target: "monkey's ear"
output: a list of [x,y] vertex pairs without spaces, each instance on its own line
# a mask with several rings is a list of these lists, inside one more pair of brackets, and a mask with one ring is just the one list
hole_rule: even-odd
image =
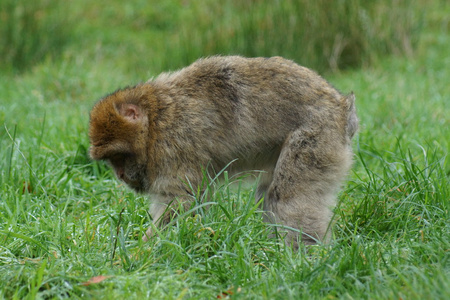
[[122,104],[119,110],[120,115],[131,121],[135,121],[139,120],[142,116],[141,110],[137,105],[131,104]]

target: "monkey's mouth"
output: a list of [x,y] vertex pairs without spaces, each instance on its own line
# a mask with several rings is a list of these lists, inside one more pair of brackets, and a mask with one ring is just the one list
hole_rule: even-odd
[[122,182],[126,184],[128,187],[139,193],[142,193],[146,191],[146,186],[147,186],[143,178],[145,178],[146,177],[142,175],[142,172],[137,172],[137,174],[132,174],[136,176],[128,176],[128,174],[121,169],[119,168],[114,168],[115,174],[117,179]]
[[129,180],[123,180],[128,186],[136,192],[139,193],[144,193],[146,191],[145,186],[140,180],[133,180],[135,181]]
[[137,193],[142,194],[146,192],[145,188],[143,186],[139,185],[140,186],[129,186]]

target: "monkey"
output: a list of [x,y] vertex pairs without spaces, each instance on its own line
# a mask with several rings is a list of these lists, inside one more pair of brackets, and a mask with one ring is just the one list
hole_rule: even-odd
[[[240,56],[214,56],[200,59],[188,66],[177,71],[164,73],[146,82],[120,89],[99,100],[91,110],[89,124],[90,158],[107,161],[113,168],[117,177],[136,192],[149,195],[150,201],[149,213],[155,226],[165,226],[181,206],[189,208],[193,200],[185,182],[197,187],[201,184],[203,168],[208,166],[220,171],[234,161],[229,167],[234,172],[249,170],[261,170],[262,174],[256,190],[256,201],[263,200],[264,221],[288,227],[284,242],[298,248],[298,241],[308,245],[330,241],[329,226],[339,190],[351,167],[353,158],[351,140],[358,128],[354,94],[344,95],[314,71],[281,57],[261,58],[247,58]],[[153,234],[150,227],[142,238],[147,241]]]

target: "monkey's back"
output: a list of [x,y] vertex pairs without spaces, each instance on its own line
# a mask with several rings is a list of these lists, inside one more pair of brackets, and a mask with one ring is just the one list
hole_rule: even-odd
[[[154,86],[157,98],[167,106],[159,120],[158,126],[165,138],[176,141],[179,147],[185,149],[194,145],[197,150],[189,155],[197,156],[201,162],[212,160],[218,162],[218,167],[232,159],[239,158],[244,160],[250,156],[259,156],[264,159],[282,145],[288,135],[294,130],[302,127],[308,130],[317,130],[325,128],[338,130],[345,127],[341,123],[346,121],[346,111],[343,105],[343,96],[325,80],[314,72],[281,57],[265,58],[245,58],[237,56],[216,56],[200,60],[181,70],[173,73],[164,73],[154,80],[147,83]],[[335,135],[344,135],[341,131]]]

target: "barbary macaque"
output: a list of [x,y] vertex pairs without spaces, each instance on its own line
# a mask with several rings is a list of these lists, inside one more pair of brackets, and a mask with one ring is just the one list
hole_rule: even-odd
[[[301,230],[301,237],[296,230],[288,230],[284,241],[297,247],[298,239],[307,244],[328,241],[330,236],[328,228],[339,188],[352,164],[351,140],[358,127],[353,93],[347,96],[343,95],[316,73],[291,61],[280,57],[266,58],[246,58],[238,56],[215,56],[199,60],[187,67],[173,73],[163,73],[153,80],[119,90],[101,99],[91,110],[89,134],[91,143],[90,156],[96,160],[105,160],[112,166],[117,177],[137,192],[149,194],[151,203],[149,212],[155,225],[167,225],[180,206],[190,208],[193,198],[186,182],[196,187],[201,184],[204,168],[223,170],[232,160],[231,171],[263,170],[256,193],[257,201],[263,198],[263,207],[266,221]],[[150,228],[143,239],[152,237]]]

